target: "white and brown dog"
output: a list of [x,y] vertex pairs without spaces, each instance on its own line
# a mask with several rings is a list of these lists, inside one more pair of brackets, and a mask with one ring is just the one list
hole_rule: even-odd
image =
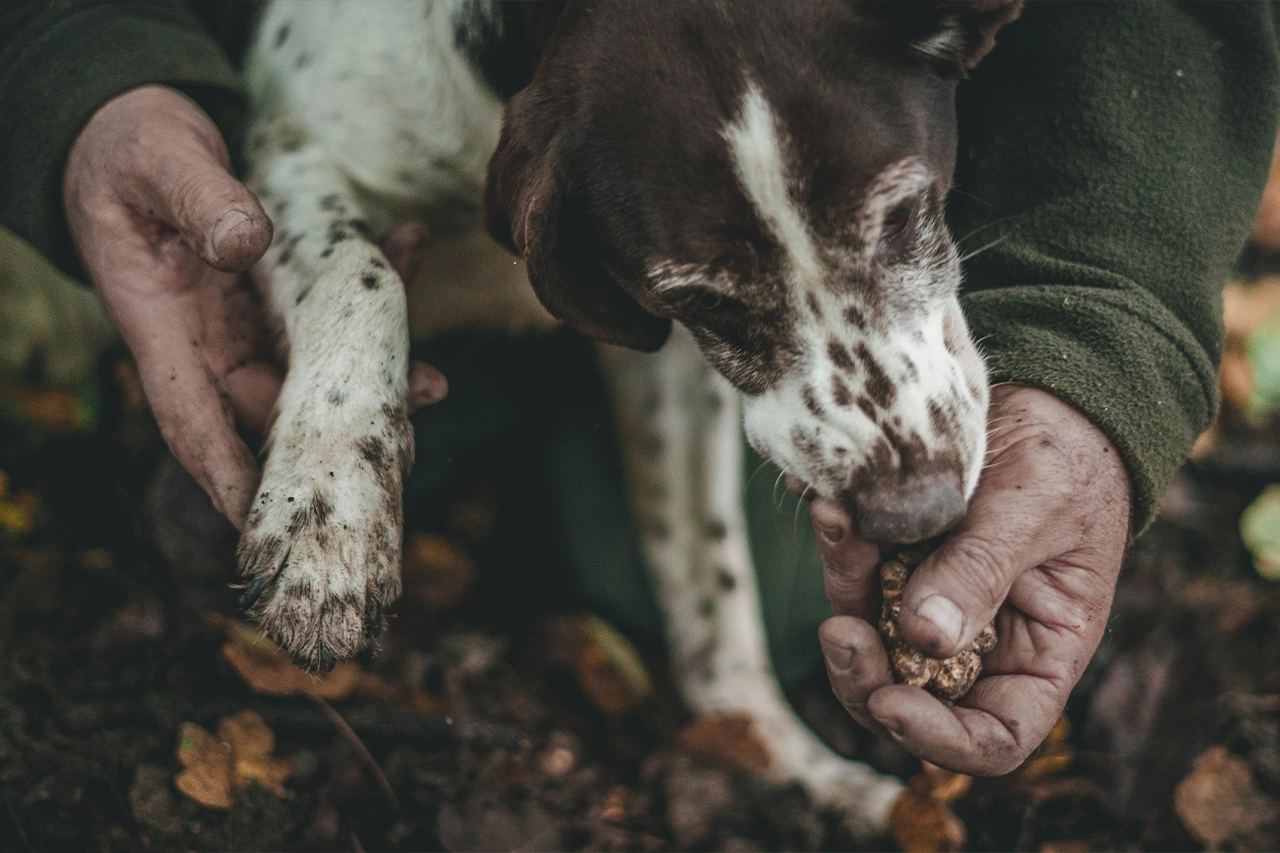
[[322,669],[361,650],[382,628],[382,610],[398,596],[402,530],[401,486],[414,454],[405,401],[409,341],[405,289],[374,239],[408,217],[445,227],[486,223],[492,236],[523,258],[537,298],[564,323],[618,348],[606,351],[635,510],[668,626],[674,673],[692,712],[746,712],[771,754],[771,778],[802,783],[817,804],[840,811],[860,835],[880,831],[899,784],[829,752],[790,711],[768,661],[741,504],[742,422],[755,449],[820,494],[844,502],[869,540],[907,543],[935,535],[957,522],[976,484],[985,452],[987,379],[957,302],[961,266],[942,219],[956,154],[955,84],[992,45],[996,29],[1017,14],[1019,0],[726,2],[722,0],[537,3],[449,0],[273,2],[261,17],[245,66],[255,112],[248,145],[250,180],[277,224],[274,243],[254,274],[279,318],[289,365],[262,480],[239,551],[247,606],[266,631],[305,665]]

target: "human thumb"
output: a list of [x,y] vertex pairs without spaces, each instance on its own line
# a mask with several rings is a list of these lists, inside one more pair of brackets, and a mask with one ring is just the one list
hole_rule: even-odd
[[163,182],[157,187],[168,213],[168,221],[182,235],[184,242],[212,267],[226,272],[238,272],[248,269],[265,253],[272,239],[272,224],[254,194],[231,174],[219,159],[197,147],[179,153],[159,177]]

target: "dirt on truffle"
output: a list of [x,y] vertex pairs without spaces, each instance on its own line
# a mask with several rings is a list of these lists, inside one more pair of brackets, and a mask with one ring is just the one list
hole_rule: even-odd
[[[364,657],[350,689],[333,699],[265,695],[249,686],[223,652],[236,611],[230,581],[234,535],[166,455],[150,415],[127,400],[113,364],[103,369],[98,429],[72,434],[13,416],[0,422],[0,466],[8,476],[8,500],[30,516],[28,527],[6,523],[0,569],[0,850],[821,850],[847,847],[836,821],[812,810],[799,789],[771,790],[692,742],[660,656],[643,651],[636,658],[649,686],[628,670],[584,680],[584,615],[518,555],[535,549],[496,541],[491,518],[505,499],[502,482],[486,474],[417,517],[419,565],[376,655]],[[1280,480],[1280,448],[1268,432],[1227,433],[1215,454],[1179,475],[1157,524],[1133,547],[1104,644],[1076,690],[1056,739],[1013,775],[954,786],[947,801],[973,850],[1195,849],[1199,844],[1176,816],[1174,789],[1211,746],[1243,761],[1261,803],[1280,796],[1280,593],[1253,575],[1235,529],[1239,512],[1264,484]],[[253,711],[275,736],[274,754],[293,765],[280,796],[255,782],[235,785],[228,810],[200,805],[174,787],[183,723],[208,730]],[[921,764],[852,726],[820,677],[792,696],[798,710],[835,748],[910,779]],[[1233,849],[1280,848],[1280,829],[1271,824],[1220,837]]]

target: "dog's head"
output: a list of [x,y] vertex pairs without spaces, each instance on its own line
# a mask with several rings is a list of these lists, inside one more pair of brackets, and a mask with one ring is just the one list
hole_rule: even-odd
[[955,83],[990,49],[999,26],[1016,16],[1021,0],[941,0],[925,3],[811,1],[806,3],[632,0],[621,3],[570,3],[551,32],[532,82],[509,102],[485,195],[493,235],[526,259],[530,279],[546,307],[568,324],[601,340],[647,350],[661,346],[674,319],[689,328],[709,362],[743,393],[746,431],[754,447],[785,470],[854,510],[862,535],[879,541],[912,541],[937,534],[958,520],[976,483],[985,449],[987,380],[956,300],[961,268],[942,216],[956,158]]

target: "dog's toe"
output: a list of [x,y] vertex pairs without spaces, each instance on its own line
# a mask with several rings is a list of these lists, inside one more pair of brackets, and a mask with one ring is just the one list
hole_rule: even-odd
[[300,478],[283,486],[263,487],[250,518],[239,548],[240,571],[247,584],[241,598],[241,609],[303,668],[321,672],[330,671],[337,661],[354,657],[382,632],[384,610],[400,593],[401,522],[398,490],[392,499],[355,475],[347,482],[328,476],[327,465],[324,480]]

